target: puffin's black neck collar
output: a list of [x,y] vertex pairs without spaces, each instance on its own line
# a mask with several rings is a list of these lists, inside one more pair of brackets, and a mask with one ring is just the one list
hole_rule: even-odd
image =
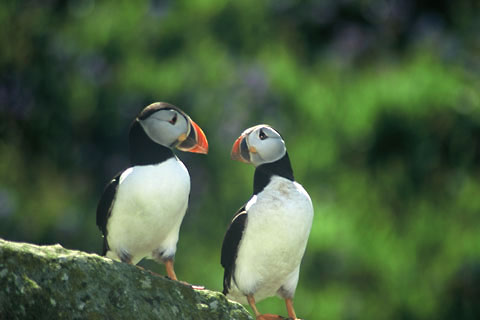
[[132,166],[139,165],[148,165],[160,163],[170,158],[174,157],[173,151],[169,148],[158,144],[151,140],[147,135],[137,120],[134,120],[130,128],[129,136],[130,150],[130,161]]
[[254,187],[253,194],[255,195],[261,192],[268,184],[273,176],[279,176],[285,178],[289,180],[294,181],[293,171],[291,165],[287,151],[284,156],[280,159],[274,162],[270,163],[263,164],[257,167],[255,171],[254,178]]

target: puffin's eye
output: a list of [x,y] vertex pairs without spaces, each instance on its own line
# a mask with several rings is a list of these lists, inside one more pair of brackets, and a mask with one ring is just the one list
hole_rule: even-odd
[[262,129],[260,129],[259,133],[259,137],[261,140],[265,140],[267,137],[268,136],[264,133]]
[[177,115],[175,112],[175,114],[171,120],[168,121],[173,125],[176,123],[177,119]]

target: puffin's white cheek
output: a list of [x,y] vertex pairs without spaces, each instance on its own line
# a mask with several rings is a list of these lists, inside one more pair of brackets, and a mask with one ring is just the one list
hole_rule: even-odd
[[250,162],[255,166],[262,165],[260,164],[267,162],[263,159],[262,159],[259,153],[250,153]]
[[143,121],[142,120],[141,124],[145,131],[148,136],[154,141],[159,144],[163,145],[168,146],[174,142],[180,134],[176,128],[169,123],[165,121],[160,121],[153,119],[147,119]]
[[285,146],[282,140],[278,139],[269,139],[268,141],[264,141],[264,142],[261,147],[257,149],[258,154],[260,158],[262,158],[264,162],[273,162],[279,159],[285,155],[285,150],[286,152]]

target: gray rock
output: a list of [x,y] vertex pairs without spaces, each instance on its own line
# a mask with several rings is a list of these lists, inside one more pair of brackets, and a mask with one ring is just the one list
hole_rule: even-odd
[[32,244],[11,242],[0,239],[0,319],[135,319],[253,319],[242,305],[228,300],[219,292],[204,290],[194,290],[189,287],[162,277],[156,276],[132,266],[95,255],[63,248],[59,245],[47,246],[37,246]]

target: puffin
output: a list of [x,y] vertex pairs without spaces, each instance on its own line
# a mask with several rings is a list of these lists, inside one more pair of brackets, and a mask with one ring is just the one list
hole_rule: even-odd
[[295,181],[292,168],[283,138],[275,129],[268,125],[262,124],[247,128],[233,144],[231,158],[255,166],[252,197],[235,214],[226,232],[221,251],[221,264],[224,268],[223,293],[227,298],[245,304],[249,304],[258,320],[284,319],[277,315],[259,313],[255,303],[274,295],[284,299],[289,318],[297,319],[293,305],[293,299],[299,278],[300,264],[306,248],[314,214],[311,198],[302,185]]
[[129,130],[130,166],[116,175],[106,186],[97,206],[96,223],[103,235],[103,255],[111,259],[135,265],[144,257],[165,264],[167,276],[173,280],[178,280],[173,267],[180,227],[187,209],[190,190],[190,177],[187,169],[174,153],[172,149],[202,154],[208,153],[208,143],[204,132],[187,114],[177,107],[165,102],[157,102],[149,105],[142,110],[133,121]]

